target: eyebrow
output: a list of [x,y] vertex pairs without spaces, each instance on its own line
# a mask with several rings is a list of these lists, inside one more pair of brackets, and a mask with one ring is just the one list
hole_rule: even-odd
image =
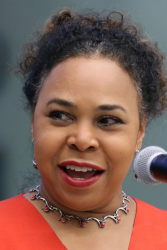
[[68,107],[73,107],[77,108],[77,106],[71,102],[61,99],[57,98],[53,98],[55,99],[51,99],[47,104],[47,106],[53,103],[57,103],[56,104]]
[[96,110],[110,111],[113,110],[118,109],[126,113],[126,111],[122,106],[118,105],[111,105],[105,104],[107,105],[100,105]]
[[[47,104],[47,106],[53,103],[55,103],[62,106],[77,108],[77,105],[73,104],[73,103],[66,100],[61,99],[57,98],[53,98],[55,99],[51,99]],[[118,109],[126,113],[126,111],[122,106],[118,105],[114,105],[104,104],[105,105],[101,105],[95,110],[98,111],[109,111],[113,110]]]

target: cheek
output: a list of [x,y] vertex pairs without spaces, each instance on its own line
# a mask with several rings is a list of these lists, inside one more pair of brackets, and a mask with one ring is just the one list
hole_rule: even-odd
[[135,152],[135,148],[137,140],[137,132],[132,130],[131,131],[125,132],[114,133],[109,136],[108,135],[105,139],[105,142],[106,148],[110,149],[114,152],[115,151],[117,151],[118,154],[124,154],[125,152],[130,153],[131,151]]
[[53,161],[56,156],[57,154],[58,156],[60,152],[66,141],[66,138],[65,133],[62,132],[61,129],[56,128],[52,126],[44,126],[40,125],[42,126],[36,126],[34,130],[34,150],[36,161],[36,162],[40,161],[40,163],[48,160],[51,161]]
[[134,136],[136,135],[132,133],[131,136],[128,132],[125,136],[125,134],[120,134],[118,137],[118,134],[114,136],[108,137],[105,141],[105,153],[107,157],[108,164],[110,164],[114,166],[117,166],[117,168],[121,168],[121,169],[125,168],[130,168],[134,156],[136,144],[136,140],[137,136]]

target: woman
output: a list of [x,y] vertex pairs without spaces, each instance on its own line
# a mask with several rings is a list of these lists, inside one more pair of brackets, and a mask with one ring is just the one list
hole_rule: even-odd
[[24,92],[28,100],[29,106],[32,113],[31,128],[32,139],[34,146],[34,166],[41,174],[41,184],[27,193],[8,200],[1,203],[1,234],[0,249],[91,249],[157,249],[165,249],[167,242],[165,233],[167,218],[167,213],[135,199],[131,198],[122,192],[122,183],[131,165],[134,155],[140,150],[145,133],[145,127],[148,119],[160,113],[166,106],[166,98],[165,94],[167,82],[162,69],[163,63],[163,56],[156,46],[143,38],[135,25],[131,25],[120,13],[112,13],[106,17],[94,14],[88,15],[77,15],[68,10],[63,10],[49,20],[37,42],[28,47],[21,65],[21,71],[25,78]]

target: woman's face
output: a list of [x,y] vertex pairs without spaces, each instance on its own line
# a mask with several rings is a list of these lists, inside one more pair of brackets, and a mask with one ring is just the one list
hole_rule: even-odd
[[70,58],[53,68],[44,81],[37,103],[32,120],[32,135],[34,138],[35,159],[42,178],[42,187],[43,193],[52,204],[58,203],[66,207],[77,210],[82,211],[90,210],[95,211],[107,208],[115,201],[121,199],[121,185],[131,165],[136,149],[141,147],[142,140],[144,136],[145,127],[139,123],[139,115],[137,93],[134,87],[133,81],[127,73],[115,62],[111,60],[103,58]]

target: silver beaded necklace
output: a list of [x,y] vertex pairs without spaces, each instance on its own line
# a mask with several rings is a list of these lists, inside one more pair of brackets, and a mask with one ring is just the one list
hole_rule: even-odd
[[34,199],[41,200],[46,203],[42,209],[43,211],[47,212],[55,210],[60,213],[60,216],[58,220],[62,222],[63,223],[72,219],[77,219],[79,223],[79,226],[84,227],[86,227],[87,223],[88,223],[91,221],[96,221],[98,225],[100,228],[104,228],[106,225],[106,220],[109,218],[115,221],[115,223],[119,223],[121,220],[118,213],[121,210],[126,214],[130,213],[128,212],[130,211],[125,202],[125,200],[129,202],[130,202],[130,197],[128,196],[122,191],[122,206],[117,209],[113,215],[107,215],[100,219],[94,217],[82,218],[79,217],[75,215],[70,215],[64,214],[61,210],[56,207],[49,205],[45,198],[40,195],[39,189],[40,185],[38,185],[38,186],[29,190],[29,193],[33,192],[37,192],[37,194],[33,195],[30,196],[31,200],[36,200]]

